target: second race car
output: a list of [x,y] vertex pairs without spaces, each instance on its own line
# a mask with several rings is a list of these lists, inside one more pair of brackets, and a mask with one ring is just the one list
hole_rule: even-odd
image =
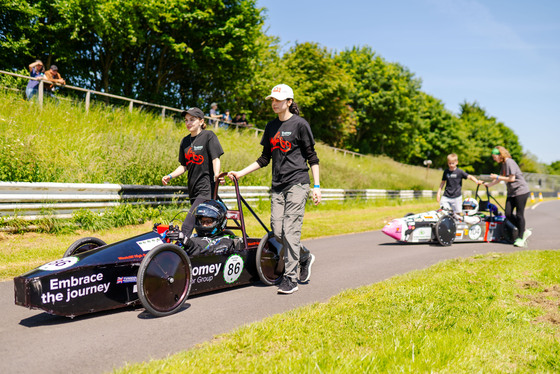
[[[457,241],[492,241],[512,243],[517,237],[517,228],[498,210],[499,204],[486,190],[486,199],[481,198],[477,188],[474,198],[467,198],[463,203],[463,210],[461,214],[455,214],[449,209],[442,209],[416,214],[409,214],[402,218],[394,219],[388,223],[382,230],[383,233],[398,241],[406,243],[438,243],[443,246],[449,246]],[[494,199],[495,204],[490,202],[490,198]]]

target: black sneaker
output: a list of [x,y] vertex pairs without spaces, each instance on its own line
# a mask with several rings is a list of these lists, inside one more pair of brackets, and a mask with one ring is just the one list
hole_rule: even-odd
[[309,281],[311,274],[311,267],[315,260],[315,256],[311,253],[306,260],[299,263],[300,273],[300,277],[299,275],[300,282],[305,282]]
[[298,290],[298,288],[297,283],[292,281],[288,278],[284,276],[278,288],[277,292],[280,293],[285,294],[289,294],[293,293]]

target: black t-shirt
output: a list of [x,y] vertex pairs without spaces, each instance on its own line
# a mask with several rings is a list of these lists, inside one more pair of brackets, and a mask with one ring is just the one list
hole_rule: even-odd
[[257,161],[260,167],[266,166],[272,158],[272,189],[275,191],[281,191],[287,187],[298,184],[308,184],[310,183],[308,162],[311,165],[318,164],[319,160],[314,148],[314,140],[311,129],[306,120],[295,114],[287,120],[283,122],[277,118],[267,124],[261,142],[263,149],[262,155]]
[[455,198],[461,196],[462,184],[462,179],[467,179],[469,174],[461,169],[457,168],[455,170],[451,171],[448,169],[445,170],[442,177],[442,181],[446,181],[446,185],[444,195],[449,198]]
[[188,185],[189,197],[191,200],[197,197],[211,198],[213,193],[212,188],[214,184],[214,174],[212,160],[219,157],[224,153],[220,143],[217,137],[212,131],[203,130],[194,138],[189,135],[182,139],[179,152],[179,161],[181,165],[186,166],[188,174]]

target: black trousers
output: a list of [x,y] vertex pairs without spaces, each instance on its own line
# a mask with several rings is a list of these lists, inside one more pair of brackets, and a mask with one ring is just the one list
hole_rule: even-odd
[[[526,225],[524,214],[525,206],[530,193],[528,193],[521,195],[512,197],[508,196],[506,200],[505,212],[506,218],[512,222],[519,230],[519,237],[523,237]],[[514,209],[517,211],[513,214]]]

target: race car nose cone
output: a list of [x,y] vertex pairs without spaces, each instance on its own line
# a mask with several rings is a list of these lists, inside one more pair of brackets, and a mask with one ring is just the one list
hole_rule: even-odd
[[397,240],[402,241],[405,229],[404,231],[404,223],[400,220],[396,219],[386,224],[382,230],[383,233]]

